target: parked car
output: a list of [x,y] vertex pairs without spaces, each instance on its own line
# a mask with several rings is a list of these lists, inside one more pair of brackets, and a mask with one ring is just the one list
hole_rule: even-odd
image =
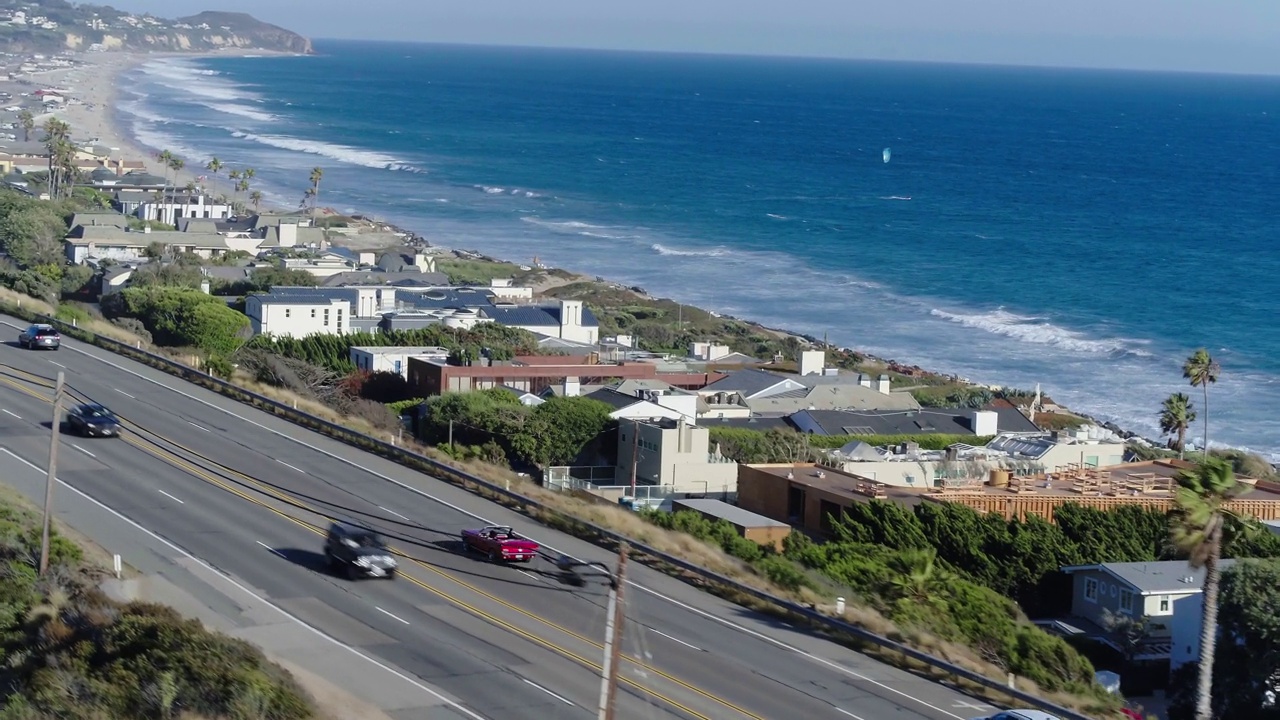
[[44,324],[33,324],[19,335],[19,346],[29,349],[44,349],[59,350],[61,337],[57,329],[50,325]]
[[70,409],[67,415],[67,426],[69,431],[87,437],[119,437],[121,428],[120,421],[108,408],[96,403],[90,403],[77,406]]
[[386,545],[382,537],[374,530],[353,523],[335,522],[330,526],[326,539],[324,552],[330,568],[336,572],[342,572],[352,579],[367,577],[394,579],[397,572],[398,562]]
[[539,544],[532,540],[520,537],[509,526],[488,526],[480,529],[464,530],[461,535],[464,546],[467,550],[485,554],[491,562],[531,562],[538,554]]

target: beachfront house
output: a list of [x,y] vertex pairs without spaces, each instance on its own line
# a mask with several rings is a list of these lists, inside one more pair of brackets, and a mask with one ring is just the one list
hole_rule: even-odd
[[140,202],[133,214],[140,219],[159,222],[176,226],[181,218],[227,219],[231,214],[231,206],[223,202],[219,202],[202,193],[171,192],[166,195],[148,197]]
[[805,410],[892,410],[903,411],[920,410],[920,405],[909,392],[892,392],[887,374],[874,379],[869,375],[840,373],[837,369],[824,367],[824,354],[820,351],[805,351],[801,353],[800,372],[792,376],[756,369],[738,370],[699,390],[706,404],[700,416],[707,419],[763,417],[783,417]]
[[249,317],[254,334],[299,338],[317,334],[344,334],[352,330],[349,325],[351,301],[344,297],[300,296],[283,299],[265,295],[248,295],[245,301],[245,314]]
[[171,231],[136,230],[108,225],[82,225],[74,228],[64,242],[65,252],[68,262],[75,264],[82,264],[91,259],[109,259],[119,262],[139,261],[148,257],[149,249],[153,247],[167,254],[174,255],[191,254],[203,258],[214,258],[234,250],[243,249],[236,241],[217,234],[197,233],[186,233]]
[[695,423],[700,399],[696,392],[675,388],[663,381],[642,379],[621,381],[591,390],[583,389],[585,396],[603,402],[611,407],[610,417],[618,420],[635,421],[663,419],[678,420],[682,418],[687,422]]

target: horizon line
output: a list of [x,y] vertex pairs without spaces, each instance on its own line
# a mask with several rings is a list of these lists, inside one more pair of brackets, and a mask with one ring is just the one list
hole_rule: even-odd
[[782,53],[751,53],[726,51],[617,48],[572,45],[506,44],[478,42],[317,37],[311,39],[312,43],[323,42],[354,43],[521,50],[572,51],[643,55],[660,55],[751,59],[766,59],[815,61],[819,60],[854,63],[872,63],[906,65],[955,66],[995,69],[1015,69],[1129,73],[1254,78],[1280,78],[1280,71],[1237,71],[1180,69],[1121,66],[1057,65],[1030,63],[988,62],[973,60],[938,60],[861,57],[815,54],[810,55]]

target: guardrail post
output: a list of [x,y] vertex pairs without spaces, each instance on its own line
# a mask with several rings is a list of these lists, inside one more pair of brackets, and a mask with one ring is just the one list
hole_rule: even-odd
[[1010,689],[1016,689],[1016,678],[1014,673],[1010,672],[1007,678],[1007,684]]
[[115,554],[113,557],[113,569],[117,580],[121,579],[122,571],[122,560],[121,555]]
[[844,616],[846,607],[846,603],[845,598],[841,597],[837,597],[836,600],[835,610],[836,614],[842,617]]

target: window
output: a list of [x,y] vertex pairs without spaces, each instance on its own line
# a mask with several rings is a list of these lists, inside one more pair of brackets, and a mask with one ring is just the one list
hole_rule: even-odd
[[1171,613],[1171,596],[1163,595],[1158,597],[1158,607],[1157,614],[1166,615]]
[[1084,598],[1091,602],[1097,602],[1098,596],[1098,580],[1093,578],[1086,578],[1084,589]]
[[330,310],[326,308],[324,311],[323,322],[323,326],[329,326],[330,320]]
[[315,309],[311,309],[311,313],[310,314],[313,319],[316,317],[316,311]]
[[290,318],[291,316],[291,309],[287,308],[286,307],[284,314],[286,318]]
[[1122,589],[1119,596],[1119,606],[1122,611],[1128,612],[1132,612],[1133,608],[1133,595],[1131,591]]

